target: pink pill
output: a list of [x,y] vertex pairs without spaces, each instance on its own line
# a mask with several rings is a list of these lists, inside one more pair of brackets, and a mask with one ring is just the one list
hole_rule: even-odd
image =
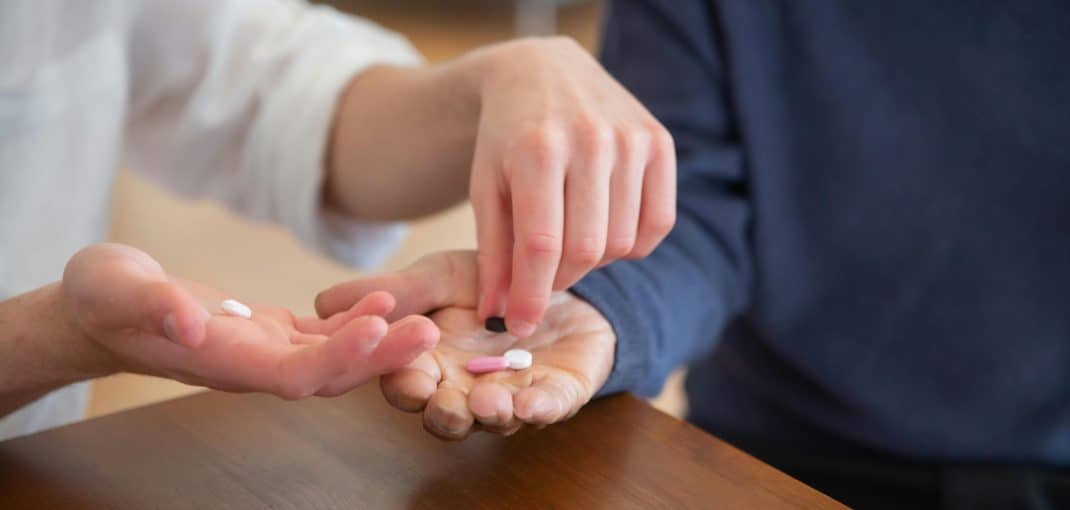
[[466,370],[474,374],[479,374],[493,372],[503,370],[509,368],[509,362],[504,356],[489,356],[476,358],[469,360],[466,365]]

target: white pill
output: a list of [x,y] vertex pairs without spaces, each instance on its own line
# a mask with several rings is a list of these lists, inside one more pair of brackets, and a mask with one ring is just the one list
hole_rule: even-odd
[[248,319],[252,317],[252,310],[246,305],[238,301],[231,299],[226,299],[221,304],[221,308],[223,312],[229,315],[241,317]]
[[526,369],[531,367],[533,362],[533,356],[529,351],[521,349],[512,349],[504,353],[504,356],[508,362],[511,369],[518,370]]

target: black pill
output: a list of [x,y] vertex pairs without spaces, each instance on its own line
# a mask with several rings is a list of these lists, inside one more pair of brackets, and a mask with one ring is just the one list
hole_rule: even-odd
[[501,333],[507,332],[507,327],[504,318],[500,317],[488,317],[485,322],[485,329],[492,332]]

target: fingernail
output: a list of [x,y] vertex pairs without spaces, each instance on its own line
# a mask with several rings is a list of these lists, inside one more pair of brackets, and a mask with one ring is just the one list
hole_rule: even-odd
[[533,405],[532,411],[534,416],[544,416],[549,414],[553,411],[555,406],[550,399],[546,397],[538,398]]
[[508,322],[509,331],[516,336],[521,337],[525,337],[529,336],[534,332],[536,328],[535,324],[526,321],[518,320],[514,320]]
[[[518,408],[517,417],[526,421],[536,420],[546,416],[552,411],[553,405],[547,396],[538,393],[530,402],[526,408]],[[520,416],[522,412],[524,415]]]
[[173,313],[168,313],[163,320],[163,327],[165,334],[169,340],[181,345],[184,345],[177,323],[177,319]]
[[[379,326],[382,330],[374,335],[366,337],[359,345],[360,352],[362,357],[367,356],[376,350],[388,334],[389,334],[390,330],[389,326]],[[376,316],[372,316],[365,320],[376,320],[381,321],[385,324],[384,320]]]

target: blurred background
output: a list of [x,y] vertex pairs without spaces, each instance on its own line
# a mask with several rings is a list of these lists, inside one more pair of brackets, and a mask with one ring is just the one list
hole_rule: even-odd
[[[359,274],[302,248],[289,234],[275,227],[249,223],[212,204],[183,202],[168,195],[128,171],[120,174],[113,200],[112,240],[139,247],[157,258],[171,274],[209,283],[243,300],[279,304],[299,314],[313,314],[312,299],[319,290]],[[406,35],[431,63],[450,59],[476,47],[522,35],[540,35],[555,32],[573,37],[595,52],[604,0],[337,0],[323,2],[347,12],[364,17]],[[470,207],[466,204],[413,224],[405,244],[381,269],[390,270],[403,267],[426,253],[447,249],[475,248],[475,229]],[[97,416],[202,390],[168,380],[125,374],[94,381],[89,416]],[[671,413],[681,415],[685,405],[677,373],[654,404]]]

